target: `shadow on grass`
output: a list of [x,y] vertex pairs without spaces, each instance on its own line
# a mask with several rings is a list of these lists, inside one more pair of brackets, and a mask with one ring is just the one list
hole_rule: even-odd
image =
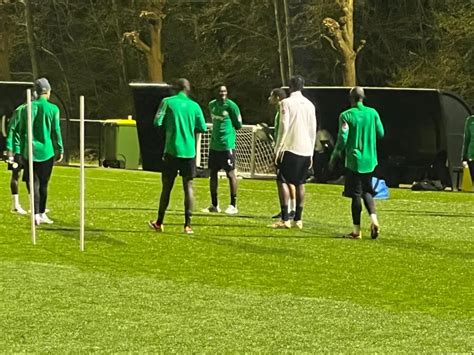
[[384,210],[379,210],[383,213],[402,215],[412,216],[433,217],[438,217],[459,218],[474,218],[474,213],[453,213],[433,211],[406,211],[398,210],[382,209]]
[[[122,245],[126,245],[126,242],[111,237],[103,232],[114,232],[114,230],[92,229],[94,228],[89,229],[86,225],[86,230],[88,234],[87,239],[88,242],[98,242],[118,246]],[[62,226],[58,227],[48,226],[43,227],[39,227],[38,230],[43,230],[55,235],[74,240],[79,241],[79,228],[69,225],[60,222],[56,220]],[[133,232],[142,233],[139,231],[130,231],[120,230],[119,233],[129,233]]]
[[263,246],[250,243],[242,241],[237,241],[230,239],[225,238],[221,238],[217,236],[212,236],[209,238],[203,238],[198,236],[194,236],[193,239],[198,241],[212,244],[222,246],[226,246],[234,248],[244,252],[257,254],[262,255],[282,255],[289,256],[297,258],[304,258],[307,256],[305,254],[296,250],[292,249],[280,248]]

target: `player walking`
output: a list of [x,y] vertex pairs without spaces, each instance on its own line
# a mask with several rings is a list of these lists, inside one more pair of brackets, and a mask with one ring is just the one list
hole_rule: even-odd
[[304,80],[302,76],[297,75],[290,79],[290,97],[281,101],[280,118],[280,125],[275,149],[277,169],[277,183],[279,194],[281,210],[281,220],[270,226],[273,228],[283,228],[290,229],[292,225],[289,220],[288,208],[289,190],[289,184],[294,185],[296,190],[296,207],[294,221],[294,225],[302,230],[303,227],[302,216],[304,204],[305,188],[305,183],[308,171],[311,166],[317,126],[315,106],[309,100],[303,96],[301,91],[304,86]]
[[177,85],[180,92],[176,95],[163,99],[155,117],[154,124],[156,127],[163,126],[165,131],[166,140],[163,160],[162,183],[162,190],[160,200],[157,221],[149,221],[149,226],[157,232],[164,232],[163,223],[166,211],[169,205],[170,197],[176,177],[179,174],[182,178],[184,193],[185,197],[184,201],[185,215],[184,232],[187,234],[193,234],[193,230],[191,226],[191,221],[194,198],[192,181],[196,174],[196,141],[195,132],[203,133],[207,131],[203,113],[199,105],[189,97],[191,89],[189,81],[185,79],[179,79]]
[[21,206],[19,199],[19,183],[21,171],[23,168],[23,160],[21,154],[19,145],[14,143],[19,140],[18,131],[17,127],[21,119],[22,111],[27,107],[24,103],[15,110],[9,123],[6,141],[6,148],[8,156],[8,168],[12,173],[10,183],[10,187],[12,198],[12,212],[22,215],[26,215],[27,213]]
[[217,213],[221,211],[218,202],[218,171],[224,170],[229,181],[230,191],[230,204],[224,212],[229,215],[233,215],[238,213],[238,209],[236,204],[237,198],[237,178],[235,172],[235,161],[236,129],[242,128],[242,120],[239,108],[235,102],[228,98],[228,92],[226,86],[221,85],[218,90],[219,97],[209,103],[209,109],[211,116],[213,125],[209,155],[210,182],[211,204],[208,208],[204,209],[203,212]]
[[354,87],[350,92],[350,99],[352,108],[342,113],[339,120],[339,131],[336,145],[330,161],[330,166],[334,166],[336,160],[344,151],[346,159],[345,164],[346,170],[344,196],[352,198],[352,207],[353,231],[344,237],[352,239],[362,239],[361,226],[362,198],[371,220],[371,238],[376,239],[380,232],[380,228],[376,212],[372,182],[373,173],[378,163],[377,158],[377,138],[381,139],[384,135],[384,128],[377,111],[364,105],[365,94],[362,87]]
[[[33,164],[34,184],[35,202],[34,200],[35,221],[37,225],[44,223],[51,224],[54,222],[46,215],[46,208],[48,193],[48,185],[52,173],[56,152],[58,153],[58,157],[57,162],[62,162],[64,152],[60,124],[60,112],[58,107],[54,104],[49,102],[51,94],[51,88],[50,84],[46,78],[41,78],[35,81],[35,88],[38,99],[32,102],[31,106],[33,130]],[[28,120],[26,106],[21,112],[21,119],[18,126],[18,135],[19,139],[13,144],[13,151],[21,151],[24,161],[24,166],[28,167],[28,135],[27,128]],[[29,169],[24,169],[23,178],[25,182],[29,182]]]

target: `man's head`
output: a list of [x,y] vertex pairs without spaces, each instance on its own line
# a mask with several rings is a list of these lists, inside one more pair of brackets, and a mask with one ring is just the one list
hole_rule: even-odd
[[191,90],[191,86],[189,81],[188,80],[184,78],[179,78],[176,84],[177,89],[181,92],[184,92],[185,94],[189,94]]
[[223,101],[227,99],[228,94],[227,87],[224,85],[219,85],[218,88],[217,92],[218,94],[218,98]]
[[269,103],[275,105],[277,105],[279,102],[287,97],[285,90],[281,88],[276,88],[272,90],[268,99]]
[[35,91],[38,96],[44,96],[49,99],[50,98],[51,88],[49,81],[45,78],[40,78],[35,81]]
[[365,92],[363,88],[358,86],[356,86],[350,90],[350,95],[349,93],[351,104],[354,105],[358,103],[358,102],[362,102],[365,98]]
[[305,83],[304,78],[300,75],[296,75],[292,77],[291,76],[289,84],[290,92],[292,92],[301,91],[303,88]]

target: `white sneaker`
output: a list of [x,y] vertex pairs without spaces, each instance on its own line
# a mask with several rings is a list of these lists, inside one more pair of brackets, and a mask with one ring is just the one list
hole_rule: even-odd
[[17,207],[13,207],[11,211],[12,213],[16,213],[22,215],[27,215],[27,212],[20,206],[15,206]]
[[42,223],[42,220],[40,215],[35,215],[35,225],[38,226]]
[[47,213],[44,213],[40,215],[41,224],[42,223],[48,224],[52,224],[55,222],[51,220],[46,214]]
[[295,221],[293,222],[293,226],[294,226],[301,230],[303,229],[303,221],[301,220],[297,220],[299,221]]
[[238,214],[239,211],[238,211],[237,207],[233,206],[234,205],[229,205],[225,211],[226,214],[229,215],[233,215]]
[[221,210],[218,205],[216,208],[216,206],[210,205],[210,206],[204,209],[202,209],[202,212],[207,213],[220,213],[221,211]]

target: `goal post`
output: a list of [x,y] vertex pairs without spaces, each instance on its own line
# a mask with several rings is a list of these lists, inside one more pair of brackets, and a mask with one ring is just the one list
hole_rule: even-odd
[[[259,127],[255,125],[243,125],[241,129],[236,130],[236,148],[235,150],[237,175],[246,178],[263,178],[275,176],[274,155],[274,150],[272,141],[260,139],[257,133]],[[197,165],[204,169],[208,168],[208,161],[212,128],[212,124],[207,124],[208,131],[200,135],[200,140],[197,151]]]

